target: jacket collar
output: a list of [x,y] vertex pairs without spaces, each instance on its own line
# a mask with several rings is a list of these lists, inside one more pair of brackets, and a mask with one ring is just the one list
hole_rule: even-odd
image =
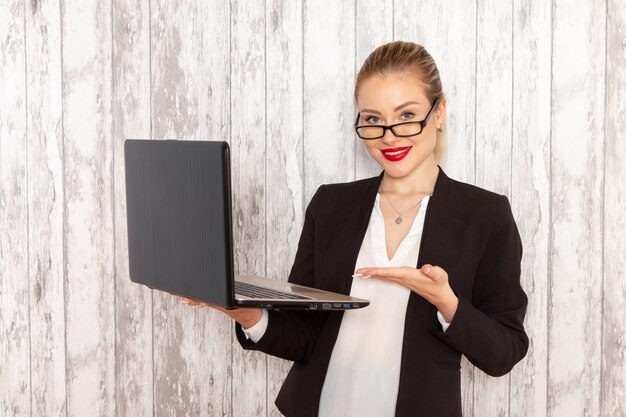
[[[439,166],[439,172],[432,195],[428,203],[418,259],[418,266],[422,264],[427,260],[431,259],[434,249],[431,245],[443,229],[446,204],[451,180]],[[345,268],[346,274],[353,270],[373,211],[377,193],[384,174],[383,170],[378,177],[371,178],[366,185],[354,224],[353,237],[350,242],[344,242],[350,249],[349,255],[346,259]],[[350,292],[351,280],[343,280],[339,292],[346,294]]]
[[431,225],[436,224],[437,227],[443,227],[445,216],[445,211],[448,198],[451,180],[445,173],[441,167],[439,167],[439,172],[434,189],[433,194],[428,204],[428,208],[426,214],[425,227]]
[[[443,224],[445,208],[448,197],[448,194],[451,181],[440,166],[438,166],[439,170],[432,196],[429,200],[425,223],[439,222]],[[384,175],[384,169],[377,177],[373,177],[368,185],[361,204],[357,218],[358,219],[360,243],[365,234],[375,202],[377,193]]]

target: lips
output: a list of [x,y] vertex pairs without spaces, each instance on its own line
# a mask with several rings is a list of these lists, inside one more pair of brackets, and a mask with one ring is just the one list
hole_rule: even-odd
[[403,147],[391,148],[381,149],[383,156],[388,160],[394,162],[399,161],[403,159],[407,156],[409,152],[412,147],[408,146],[409,147]]

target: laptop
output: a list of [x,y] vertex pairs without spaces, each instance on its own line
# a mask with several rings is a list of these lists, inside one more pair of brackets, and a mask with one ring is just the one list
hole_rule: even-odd
[[229,144],[222,141],[135,140],[128,139],[124,144],[129,262],[129,274],[132,281],[149,287],[228,308],[253,307],[276,309],[337,310],[357,309],[369,305],[369,301],[336,293],[256,276],[234,274],[230,162]]

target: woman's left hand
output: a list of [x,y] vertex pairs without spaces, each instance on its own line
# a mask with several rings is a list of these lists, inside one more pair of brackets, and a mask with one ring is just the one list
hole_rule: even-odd
[[429,264],[425,264],[419,269],[408,267],[364,268],[357,269],[354,273],[390,282],[394,282],[406,287],[436,306],[439,311],[443,316],[447,323],[451,323],[458,306],[458,299],[449,285],[447,272],[438,266],[433,266]]

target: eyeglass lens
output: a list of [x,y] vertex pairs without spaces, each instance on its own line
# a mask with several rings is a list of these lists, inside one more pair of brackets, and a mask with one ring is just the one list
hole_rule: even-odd
[[[391,127],[392,132],[397,136],[401,137],[404,136],[412,136],[417,135],[421,133],[421,123],[417,122],[412,122],[398,125]],[[385,132],[385,128],[378,126],[367,126],[363,127],[359,127],[357,131],[360,137],[368,139],[379,138],[384,136]]]

